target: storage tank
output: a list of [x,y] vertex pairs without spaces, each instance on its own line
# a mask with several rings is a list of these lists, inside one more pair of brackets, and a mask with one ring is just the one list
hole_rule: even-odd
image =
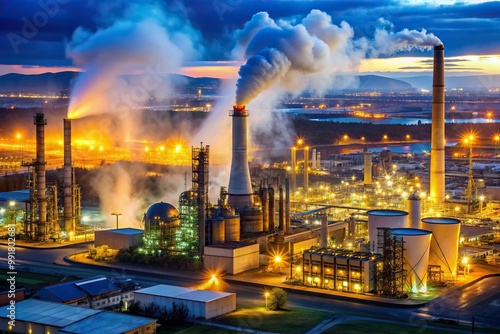
[[378,232],[377,228],[404,228],[408,227],[408,212],[404,211],[396,210],[387,210],[373,210],[367,211],[368,217],[368,236],[369,248],[370,252],[376,253],[377,251],[378,238],[377,237]]
[[429,265],[433,265],[440,266],[445,280],[454,280],[456,277],[457,269],[458,251],[460,231],[460,220],[451,218],[431,218],[422,218],[422,229],[428,230],[432,232],[433,236],[431,244],[429,259]]
[[212,228],[211,242],[212,244],[216,244],[225,243],[225,219],[222,217],[216,217],[211,220]]
[[247,207],[240,213],[241,227],[241,232],[263,232],[262,212],[260,209],[252,207]]
[[405,286],[404,290],[407,292],[427,292],[427,272],[429,259],[429,255],[432,236],[432,232],[427,230],[412,228],[397,228],[395,229],[391,229],[391,235],[403,237],[404,246],[403,257],[403,267],[406,272],[405,282]]
[[409,227],[414,228],[420,228],[421,220],[421,199],[418,194],[414,193],[408,197],[408,203],[409,223]]
[[226,214],[224,215],[225,221],[225,238],[227,242],[236,241],[240,241],[240,216],[236,214],[235,215],[234,211],[232,215]]

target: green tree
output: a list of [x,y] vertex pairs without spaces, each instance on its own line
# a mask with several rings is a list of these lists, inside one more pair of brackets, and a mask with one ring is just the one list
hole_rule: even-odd
[[287,303],[287,295],[286,291],[280,288],[273,288],[270,292],[268,303],[268,309],[272,310],[276,310],[283,309],[286,307]]

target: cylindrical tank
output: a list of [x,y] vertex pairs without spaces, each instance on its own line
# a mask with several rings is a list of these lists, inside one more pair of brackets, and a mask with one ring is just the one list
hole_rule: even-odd
[[63,178],[63,200],[64,206],[64,228],[67,233],[75,232],[74,220],[73,203],[73,191],[72,168],[71,141],[71,119],[63,119],[64,145],[64,155]]
[[39,240],[45,241],[47,237],[47,214],[46,207],[47,209],[46,194],[46,177],[45,144],[45,126],[47,123],[43,113],[37,113],[34,117],[34,123],[36,127],[36,184],[38,208],[39,217],[38,218],[38,229],[37,236]]
[[225,219],[222,217],[216,217],[212,219],[211,218],[212,230],[211,243],[214,244],[225,243]]
[[443,273],[444,279],[449,280],[449,279],[453,280],[456,278],[457,270],[458,251],[460,231],[460,220],[451,218],[422,218],[422,229],[428,230],[432,232],[433,236],[431,244],[429,260],[429,265],[436,265],[440,266]]
[[246,209],[240,213],[241,225],[241,232],[247,233],[248,232],[263,232],[262,211],[256,208],[251,207]]
[[229,212],[224,214],[225,222],[225,238],[226,242],[236,241],[240,241],[240,216],[236,214],[233,212]]
[[368,239],[370,252],[377,253],[378,235],[378,228],[404,228],[408,227],[408,212],[397,210],[388,210],[382,209],[380,210],[373,210],[367,211],[368,217],[368,226],[369,234]]
[[304,149],[304,171],[303,169],[304,175],[303,173],[304,179],[304,183],[303,185],[306,199],[308,197],[309,185],[309,148],[307,145]]
[[403,267],[406,272],[405,285],[405,291],[410,292],[427,292],[427,272],[429,257],[430,246],[432,237],[432,233],[430,231],[413,228],[397,228],[391,230],[391,235],[403,237],[404,247],[403,256],[404,258]]
[[420,228],[421,222],[421,200],[418,194],[414,193],[408,197],[408,203],[409,223],[409,227],[414,228]]

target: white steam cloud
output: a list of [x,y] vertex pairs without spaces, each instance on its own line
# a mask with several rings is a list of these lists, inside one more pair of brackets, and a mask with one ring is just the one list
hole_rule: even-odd
[[419,31],[406,29],[395,33],[386,29],[392,29],[392,24],[384,19],[379,19],[379,25],[372,41],[365,38],[354,39],[354,31],[348,23],[343,22],[338,26],[332,23],[332,18],[327,14],[318,10],[312,10],[300,23],[294,24],[288,21],[281,21],[277,23],[271,19],[267,13],[258,13],[240,30],[233,35],[239,40],[232,54],[239,55],[244,54],[247,61],[240,69],[237,83],[236,104],[247,104],[265,90],[274,85],[282,86],[285,92],[297,93],[309,87],[319,92],[331,87],[333,73],[341,71],[355,71],[361,60],[368,56],[388,55],[401,51],[408,51],[414,49],[426,49],[442,43],[434,34],[428,34],[425,30]]
[[[122,18],[116,19],[113,23],[94,32],[89,31],[81,27],[76,29],[66,51],[67,57],[73,60],[73,64],[83,69],[73,86],[69,107],[69,118],[75,118],[109,112],[120,112],[124,109],[136,107],[151,97],[163,97],[168,82],[161,74],[177,71],[186,59],[193,58],[197,53],[195,44],[200,38],[198,33],[186,22],[180,22],[177,17],[167,15],[158,7],[147,5],[133,5]],[[146,73],[146,77],[139,85],[120,80],[120,75]]]

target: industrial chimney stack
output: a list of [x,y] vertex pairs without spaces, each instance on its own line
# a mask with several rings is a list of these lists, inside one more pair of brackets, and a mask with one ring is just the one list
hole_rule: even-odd
[[247,158],[248,134],[248,129],[247,118],[249,114],[244,105],[234,105],[232,115],[232,159],[230,177],[228,189],[228,206],[235,207],[242,213],[245,207],[252,207],[252,190],[250,174]]
[[45,137],[44,128],[47,123],[43,113],[37,113],[34,117],[34,123],[36,126],[36,185],[38,208],[38,228],[37,235],[38,239],[43,241],[47,239],[47,212],[46,189],[46,171],[45,167],[46,163],[45,158]]
[[443,203],[445,199],[445,110],[444,74],[444,45],[434,46],[433,90],[432,99],[432,122],[431,145],[430,183],[430,195],[432,200],[438,204]]
[[74,200],[73,197],[72,162],[71,149],[71,119],[64,119],[64,155],[63,178],[63,191],[64,219],[64,228],[67,233],[75,232],[75,225],[73,205]]

